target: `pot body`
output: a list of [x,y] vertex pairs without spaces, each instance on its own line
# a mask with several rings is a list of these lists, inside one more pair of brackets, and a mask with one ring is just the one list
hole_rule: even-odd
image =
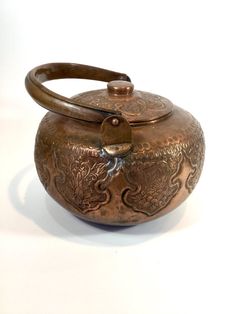
[[43,119],[37,132],[35,148],[35,161],[38,174],[41,181],[48,193],[61,205],[78,217],[97,223],[113,225],[133,225],[157,218],[167,213],[182,203],[194,188],[200,176],[204,159],[204,139],[202,130],[196,119],[189,113],[174,105],[171,115],[154,123],[131,127],[133,148],[131,152],[125,157],[112,157],[105,153],[101,144],[100,124],[72,119],[49,111]]

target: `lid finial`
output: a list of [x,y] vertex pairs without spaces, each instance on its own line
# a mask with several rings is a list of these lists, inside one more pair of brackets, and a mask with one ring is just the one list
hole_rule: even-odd
[[132,94],[134,90],[134,86],[131,82],[120,80],[116,80],[109,82],[107,85],[108,92],[110,96],[128,96],[132,95]]

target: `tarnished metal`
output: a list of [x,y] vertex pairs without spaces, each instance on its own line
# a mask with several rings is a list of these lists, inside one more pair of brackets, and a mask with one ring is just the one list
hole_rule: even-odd
[[[31,96],[40,104],[50,110],[43,119],[37,132],[35,148],[35,161],[38,174],[41,181],[48,193],[59,203],[78,217],[103,224],[120,225],[129,225],[136,224],[156,218],[172,210],[184,201],[194,188],[200,176],[203,164],[205,147],[203,133],[199,123],[191,114],[174,105],[170,101],[163,97],[140,91],[136,91],[128,76],[124,74],[87,66],[74,64],[47,64],[36,68],[29,72],[26,78],[26,86]],[[47,89],[41,83],[47,80],[61,78],[76,78],[80,78],[100,80],[108,82],[107,89],[86,92],[70,98],[63,97]]]
[[121,116],[110,116],[105,119],[102,123],[101,128],[101,143],[104,150],[111,157],[124,157],[129,153],[132,148],[132,136],[131,127],[125,118]]

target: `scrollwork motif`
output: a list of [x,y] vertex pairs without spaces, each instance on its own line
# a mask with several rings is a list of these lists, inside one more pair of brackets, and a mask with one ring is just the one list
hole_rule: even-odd
[[168,206],[181,189],[189,193],[193,190],[200,176],[204,159],[204,138],[199,123],[188,113],[188,123],[183,127],[173,137],[167,136],[159,142],[136,142],[132,152],[124,158],[112,158],[104,153],[101,148],[82,144],[74,137],[67,137],[61,142],[57,128],[52,124],[46,115],[41,125],[45,131],[41,132],[40,127],[37,135],[35,149],[35,162],[40,179],[48,192],[53,194],[55,191],[64,202],[71,205],[75,210],[85,215],[90,212],[99,210],[104,205],[108,205],[114,192],[111,182],[114,177],[120,179],[120,203],[126,210],[131,209],[135,214],[139,212],[147,217],[153,216]]
[[[185,185],[185,186],[190,194],[191,193],[198,181],[202,170],[204,159],[204,153],[205,155],[204,149],[204,145],[199,144],[201,143],[196,142],[187,150],[185,151],[185,155],[189,162],[191,166],[191,170],[186,180]],[[203,137],[202,140],[203,142]]]
[[76,209],[84,213],[98,209],[100,206],[108,203],[110,199],[110,192],[107,187],[109,180],[107,162],[104,158],[100,158],[97,156],[92,156],[78,147],[72,147],[73,153],[61,154],[60,150],[57,150],[54,155],[58,175],[55,176],[54,181],[56,187],[58,191],[68,203],[69,203]]
[[50,173],[48,165],[49,157],[48,150],[49,152],[50,148],[40,135],[38,131],[38,134],[36,140],[35,147],[40,147],[40,151],[37,149],[35,149],[35,152],[34,157],[37,170],[40,180],[47,191],[50,181]]
[[106,109],[110,109],[120,111],[124,114],[124,116],[131,119],[136,118],[142,119],[144,121],[150,113],[150,117],[158,118],[162,116],[171,112],[172,104],[169,100],[161,96],[152,94],[147,92],[137,91],[134,92],[133,97],[127,99],[123,98],[110,98],[106,90],[96,90],[82,93],[74,97],[74,99],[81,102],[88,103],[95,107],[101,107]]
[[129,186],[123,192],[122,196],[123,202],[134,210],[144,213],[149,216],[152,216],[162,209],[167,206],[172,199],[177,193],[181,187],[182,183],[178,176],[179,172],[180,172],[183,159],[183,155],[180,151],[174,158],[171,154],[161,154],[149,161],[133,160],[126,165],[125,174]]
[[180,173],[185,164],[189,164],[190,170],[185,182],[185,186],[189,193],[191,193],[199,179],[204,161],[204,138],[200,126],[192,117],[192,123],[181,133],[186,135],[189,133],[191,137],[190,142],[170,144],[153,151],[152,146],[147,143],[142,143],[136,150],[125,164],[124,174],[129,185],[122,193],[122,199],[124,203],[135,211],[144,213],[149,216],[155,215],[169,204],[181,188],[183,183],[180,179]]

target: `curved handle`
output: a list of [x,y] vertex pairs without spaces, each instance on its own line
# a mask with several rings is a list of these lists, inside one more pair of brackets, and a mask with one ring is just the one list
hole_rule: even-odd
[[125,74],[86,65],[71,63],[49,63],[37,67],[31,70],[26,76],[25,83],[27,91],[36,102],[43,107],[49,110],[72,118],[93,122],[101,122],[110,115],[115,115],[120,116],[121,114],[119,111],[102,109],[85,103],[78,103],[72,99],[65,97],[54,92],[45,87],[42,83],[50,80],[68,78],[74,78],[94,80],[109,82],[113,80],[119,80],[130,81],[130,78]]

